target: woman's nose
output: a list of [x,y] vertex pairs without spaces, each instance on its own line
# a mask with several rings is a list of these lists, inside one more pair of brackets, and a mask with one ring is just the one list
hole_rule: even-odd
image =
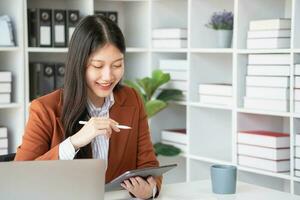
[[112,74],[111,70],[109,66],[108,66],[104,67],[104,68],[102,72],[102,79],[108,81],[110,81],[112,78]]

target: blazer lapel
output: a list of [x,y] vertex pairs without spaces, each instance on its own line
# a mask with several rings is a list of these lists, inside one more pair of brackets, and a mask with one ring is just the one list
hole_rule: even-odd
[[[117,172],[123,157],[125,151],[128,144],[128,138],[129,138],[132,131],[132,129],[127,130],[122,128],[120,132],[113,132],[109,142],[108,163],[108,165],[106,175],[106,180],[110,180],[113,175]],[[120,124],[129,126],[133,128],[134,130],[133,124],[133,120],[136,111],[134,106],[131,106],[125,105],[126,94],[121,90],[118,92],[114,93],[115,103],[111,108],[110,110],[109,117],[114,120],[118,122]]]

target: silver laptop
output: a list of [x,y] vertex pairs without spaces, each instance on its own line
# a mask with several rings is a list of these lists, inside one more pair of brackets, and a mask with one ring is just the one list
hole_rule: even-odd
[[17,200],[21,199],[40,200],[82,200],[86,199],[93,200],[99,200],[104,199],[105,171],[105,164],[103,160],[89,159],[79,159],[81,160],[43,161],[28,161],[6,162],[0,162],[0,199],[7,200]]

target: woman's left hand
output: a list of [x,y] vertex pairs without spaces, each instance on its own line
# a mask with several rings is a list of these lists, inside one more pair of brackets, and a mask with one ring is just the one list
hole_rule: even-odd
[[154,178],[152,177],[148,177],[147,180],[142,179],[144,178],[138,177],[134,177],[127,180],[125,180],[124,183],[123,183],[120,185],[135,196],[135,197],[143,199],[147,199],[151,197],[152,197],[153,189],[154,188],[156,188],[156,182]]

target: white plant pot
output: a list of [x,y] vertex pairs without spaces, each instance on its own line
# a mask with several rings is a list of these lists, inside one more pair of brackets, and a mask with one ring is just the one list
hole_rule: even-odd
[[218,47],[221,48],[231,48],[232,38],[232,30],[217,30],[218,40]]

